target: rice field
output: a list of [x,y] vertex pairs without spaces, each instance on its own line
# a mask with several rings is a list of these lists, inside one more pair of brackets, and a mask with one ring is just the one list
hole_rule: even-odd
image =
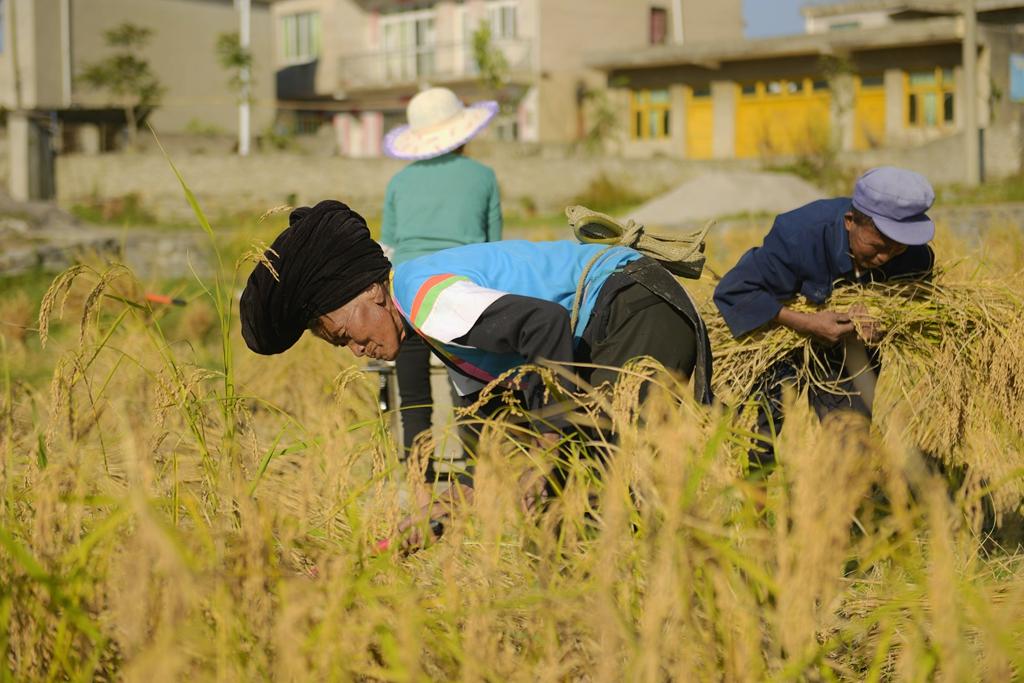
[[[632,368],[612,396],[591,396],[581,408],[604,417],[619,439],[598,444],[613,455],[604,463],[589,456],[596,444],[565,443],[558,456],[565,481],[560,495],[526,513],[506,483],[556,457],[539,451],[521,428],[497,421],[482,426],[474,502],[436,544],[412,556],[376,551],[376,540],[391,536],[409,504],[433,496],[399,460],[372,378],[360,372],[352,356],[307,338],[282,357],[260,358],[246,351],[237,329],[235,294],[252,261],[224,244],[196,206],[198,221],[220,253],[219,277],[180,286],[189,306],[174,311],[145,303],[145,284],[122,266],[86,262],[55,278],[44,297],[4,290],[0,300],[0,598],[1,680],[252,681],[564,681],[1015,680],[1024,676],[1024,553],[1017,544],[1021,481],[1019,424],[986,422],[987,415],[1019,414],[1020,406],[986,405],[984,399],[1008,401],[1022,387],[962,387],[979,399],[970,408],[971,439],[949,437],[951,461],[935,463],[908,422],[866,426],[851,419],[820,424],[799,397],[790,397],[786,427],[775,447],[781,466],[765,479],[747,475],[744,456],[750,439],[741,408],[695,406],[687,388],[642,362]],[[939,259],[961,296],[987,287],[985,302],[1017,312],[1023,240],[1016,226],[992,226],[982,251],[968,250],[947,234],[938,243]],[[969,382],[1018,357],[1022,330],[1018,323],[969,364],[939,342],[916,375],[909,366],[896,383],[915,407],[932,396],[941,380]],[[713,236],[708,246],[711,269],[720,273],[761,236],[754,229]],[[647,376],[654,380],[650,400],[640,407],[636,394]],[[1000,478],[964,475],[991,464]],[[267,236],[284,225],[280,215],[267,218]],[[706,300],[713,282],[696,287]]]

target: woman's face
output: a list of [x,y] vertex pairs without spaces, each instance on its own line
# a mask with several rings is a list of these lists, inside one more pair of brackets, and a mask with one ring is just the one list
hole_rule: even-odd
[[380,360],[393,360],[397,357],[401,344],[405,337],[405,328],[401,317],[384,287],[379,283],[373,285],[343,306],[319,317],[311,328],[314,334],[332,345],[346,347],[357,357],[365,356]]

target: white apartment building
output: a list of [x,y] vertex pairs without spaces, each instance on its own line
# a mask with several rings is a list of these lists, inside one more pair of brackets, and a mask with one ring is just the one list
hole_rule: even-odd
[[[585,55],[596,49],[630,50],[692,39],[739,38],[743,32],[739,4],[667,0],[652,3],[627,0],[456,0],[421,2],[408,0],[282,0],[274,5],[279,110],[292,118],[299,131],[314,129],[329,121],[334,127],[341,154],[358,157],[379,156],[384,132],[404,121],[404,109],[409,99],[423,87],[439,85],[451,88],[467,101],[497,98],[504,109],[488,134],[501,139],[527,142],[570,143],[585,135],[585,102],[588,89],[603,84],[603,75],[585,66]],[[501,54],[506,65],[504,82],[498,89],[483,85],[472,42],[482,23],[490,26],[492,48]]]

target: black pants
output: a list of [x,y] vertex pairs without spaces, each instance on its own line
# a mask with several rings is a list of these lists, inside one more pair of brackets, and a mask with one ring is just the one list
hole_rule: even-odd
[[[643,356],[653,357],[670,371],[687,378],[693,374],[696,362],[698,341],[695,326],[683,313],[639,283],[624,280],[599,301],[581,341],[574,360],[604,367],[592,368],[574,368],[582,380],[593,386],[616,383],[621,368],[632,359]],[[475,417],[482,420],[501,412],[508,406],[498,391],[477,408]],[[460,434],[470,450],[475,450],[480,430],[475,426],[464,426]],[[544,423],[563,432],[574,431],[564,420],[556,418]],[[478,402],[478,393],[458,399],[458,404],[464,407]],[[583,434],[588,441],[594,435]],[[594,453],[600,459],[604,454]]]
[[[772,435],[781,433],[784,420],[783,405],[783,385],[789,384],[799,391],[805,388],[796,383],[797,372],[796,364],[803,361],[794,356],[778,362],[764,375],[754,396],[759,403],[756,430],[762,440],[748,453],[751,464],[757,466],[769,466],[774,464],[775,458]],[[824,369],[823,381],[837,386],[842,393],[835,393],[812,386],[807,387],[809,404],[819,419],[823,420],[828,414],[839,411],[849,411],[871,418],[871,411],[857,391],[845,368],[845,358],[842,344],[819,353]],[[877,372],[881,366],[875,353],[868,353],[872,369]]]
[[617,370],[636,357],[649,356],[657,360],[669,370],[685,378],[690,378],[694,370],[697,354],[697,336],[694,324],[668,302],[639,283],[630,282],[616,290],[609,302],[599,301],[594,316],[584,333],[578,354],[581,361],[603,366],[585,372],[584,379],[594,386],[607,382],[614,383],[619,376]]
[[[403,434],[403,445],[402,460],[408,458],[416,438],[420,434],[431,429],[433,404],[430,379],[431,369],[431,349],[417,334],[411,334],[403,343],[396,361],[396,372],[399,393]],[[426,481],[431,483],[437,481],[439,477],[434,467],[434,460],[431,454],[427,461],[425,476]]]

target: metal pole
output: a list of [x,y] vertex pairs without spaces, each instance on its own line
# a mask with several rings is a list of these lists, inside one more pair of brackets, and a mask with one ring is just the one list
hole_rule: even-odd
[[6,11],[5,23],[9,26],[11,65],[14,94],[13,108],[8,117],[9,171],[8,184],[9,192],[12,198],[19,201],[26,201],[31,199],[29,146],[30,142],[30,123],[27,112],[23,110],[21,70],[19,60],[19,33],[17,0],[12,0],[0,7],[0,11]]
[[61,32],[62,54],[62,102],[64,108],[70,108],[72,95],[71,14],[71,0],[63,0],[61,7]]
[[[239,115],[239,137],[238,148],[240,156],[248,156],[250,152],[250,140],[251,136],[250,129],[251,122],[250,101],[250,67],[247,65],[242,68],[240,75],[242,85],[240,94]],[[248,55],[250,46],[250,16],[251,0],[238,0],[240,11],[240,25],[239,40],[241,49]]]
[[964,34],[962,44],[962,66],[964,81],[963,104],[964,102],[963,128],[965,163],[965,183],[971,187],[980,184],[980,149],[978,132],[977,43],[977,18],[975,10],[975,0],[964,0]]

